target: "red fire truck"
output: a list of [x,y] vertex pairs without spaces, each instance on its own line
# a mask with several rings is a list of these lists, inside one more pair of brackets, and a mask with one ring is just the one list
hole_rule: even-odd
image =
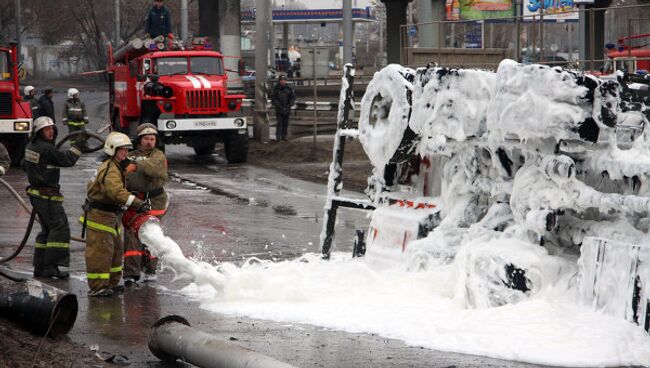
[[12,43],[9,48],[4,47],[0,47],[0,142],[4,143],[8,150],[11,156],[13,165],[17,165],[20,161],[24,153],[24,147],[27,143],[32,124],[32,116],[30,107],[28,102],[23,102],[19,88],[18,59],[16,44]]
[[637,46],[632,45],[632,41],[646,41],[650,38],[650,34],[640,34],[619,38],[617,41],[618,46],[612,45],[612,49],[607,52],[607,56],[614,61],[611,65],[611,70],[625,70],[631,73],[644,70],[646,73],[650,72],[650,50],[647,46],[647,42]]
[[217,142],[223,142],[227,159],[231,163],[245,162],[247,157],[248,137],[245,117],[238,115],[244,95],[229,95],[227,91],[227,76],[224,69],[223,56],[210,48],[209,42],[204,38],[194,40],[191,45],[185,46],[179,42],[160,37],[155,39],[134,39],[115,51],[110,50],[108,70],[111,120],[113,128],[134,136],[138,125],[147,122],[157,125],[163,144],[186,144],[192,147],[198,156],[212,152]]

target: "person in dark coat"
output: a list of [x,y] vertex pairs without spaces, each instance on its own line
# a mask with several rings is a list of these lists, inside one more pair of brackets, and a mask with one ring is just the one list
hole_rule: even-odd
[[53,95],[53,88],[47,86],[43,91],[43,95],[39,98],[38,105],[39,105],[38,112],[38,117],[42,116],[46,116],[51,118],[52,120],[56,122],[54,106],[52,99]]
[[274,88],[272,95],[272,103],[275,109],[276,113],[277,126],[276,129],[276,140],[278,141],[282,140],[286,141],[289,122],[290,111],[295,101],[295,94],[293,89],[286,84],[286,78],[280,75],[278,84]]
[[164,7],[162,0],[154,0],[153,5],[149,11],[145,25],[145,33],[154,38],[161,35],[173,38],[170,13],[166,7]]
[[34,210],[37,214],[42,228],[36,237],[33,262],[34,268],[34,277],[65,278],[69,277],[69,273],[58,268],[69,267],[70,259],[70,229],[66,213],[63,206],[64,198],[60,191],[60,167],[71,167],[76,163],[81,154],[80,150],[74,145],[67,151],[57,149],[54,142],[58,133],[53,120],[45,115],[35,119],[31,141],[26,148],[22,165],[27,175],[29,183],[27,194]]

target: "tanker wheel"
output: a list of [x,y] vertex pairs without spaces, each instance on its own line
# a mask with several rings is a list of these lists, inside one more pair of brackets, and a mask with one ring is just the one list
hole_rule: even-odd
[[247,161],[248,145],[249,145],[248,138],[246,134],[230,134],[224,138],[224,148],[226,157],[229,163],[233,164],[236,163],[243,163]]
[[409,118],[411,111],[411,92],[413,88],[412,80],[415,72],[411,69],[392,64],[376,73],[369,84],[361,101],[359,124],[359,139],[365,151],[374,167],[384,167],[393,157],[398,148],[404,145],[403,138],[409,139],[407,143],[412,145],[413,136],[409,135],[405,138],[405,132],[408,128]]

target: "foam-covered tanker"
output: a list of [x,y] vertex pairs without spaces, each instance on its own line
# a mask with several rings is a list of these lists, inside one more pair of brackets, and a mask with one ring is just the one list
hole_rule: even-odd
[[635,322],[648,329],[650,309],[650,219],[650,141],[646,105],[648,89],[644,80],[632,82],[622,72],[605,78],[541,65],[524,65],[505,59],[495,72],[430,67],[414,70],[393,64],[376,73],[362,99],[359,138],[374,167],[367,192],[376,204],[367,238],[367,256],[377,261],[395,261],[415,271],[434,265],[453,265],[449,270],[466,281],[459,300],[468,307],[492,307],[515,302],[539,293],[552,283],[565,282],[576,289],[582,302]]

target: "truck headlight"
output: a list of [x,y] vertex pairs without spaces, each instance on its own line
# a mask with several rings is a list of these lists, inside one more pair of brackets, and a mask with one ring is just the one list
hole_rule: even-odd
[[25,131],[25,132],[29,131],[30,127],[30,123],[29,122],[21,121],[16,121],[18,122],[14,122],[14,131]]
[[244,126],[245,122],[244,119],[238,118],[234,120],[234,124],[236,127],[240,127]]
[[229,109],[231,110],[235,110],[237,106],[237,105],[236,101],[230,101],[228,104]]
[[166,102],[163,107],[165,111],[169,112],[172,111],[173,106],[170,102]]
[[170,120],[166,122],[166,125],[165,123],[167,129],[172,129],[176,128],[176,122],[174,120]]

